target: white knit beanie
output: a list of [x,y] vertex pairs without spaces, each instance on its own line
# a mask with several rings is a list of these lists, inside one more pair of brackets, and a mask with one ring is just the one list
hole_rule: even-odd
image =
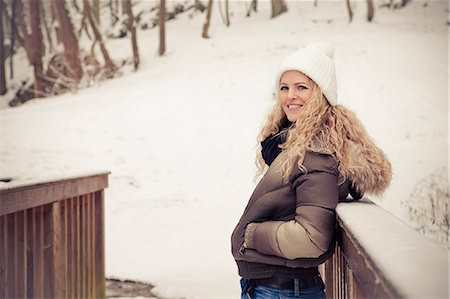
[[321,89],[329,103],[333,106],[337,105],[337,89],[335,67],[333,59],[333,55],[334,51],[332,45],[325,43],[317,43],[305,47],[288,56],[283,61],[276,76],[276,88],[278,90],[281,77],[285,71],[296,70],[301,72],[314,81]]

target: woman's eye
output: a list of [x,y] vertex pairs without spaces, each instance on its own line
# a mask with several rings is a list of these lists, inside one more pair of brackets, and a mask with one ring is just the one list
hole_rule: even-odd
[[281,86],[280,89],[281,91],[288,90],[288,87],[286,86]]
[[304,90],[309,89],[305,86],[298,86],[299,91],[300,90]]

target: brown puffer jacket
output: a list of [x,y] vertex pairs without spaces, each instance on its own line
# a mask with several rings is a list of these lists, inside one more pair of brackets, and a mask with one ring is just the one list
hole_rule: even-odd
[[[247,279],[267,278],[275,275],[287,277],[296,277],[308,271],[322,263],[330,257],[334,250],[333,244],[335,229],[335,209],[338,201],[346,199],[350,188],[350,181],[342,182],[338,169],[338,164],[332,155],[307,150],[303,163],[307,171],[303,172],[295,165],[288,180],[282,180],[280,158],[284,152],[277,157],[256,187],[238,224],[234,230],[231,238],[232,244],[232,253],[238,265],[240,276]],[[359,183],[363,181],[367,175],[377,175],[373,173],[369,174],[362,171],[359,177],[351,178],[353,182]],[[365,168],[369,172],[370,164],[367,160],[362,162]],[[386,173],[390,177],[390,165],[387,161],[389,168]],[[389,183],[390,178],[383,178]]]
[[[308,171],[305,175],[296,166],[291,173],[290,179],[283,181],[281,173],[280,158],[284,153],[277,157],[255,189],[241,218],[232,235],[232,253],[238,264],[240,275],[245,278],[249,279],[270,277],[275,274],[283,275],[288,273],[279,273],[282,267],[270,267],[263,264],[288,267],[290,268],[313,267],[326,260],[330,254],[326,254],[330,244],[333,239],[335,220],[334,210],[339,198],[346,198],[349,190],[349,183],[338,185],[339,174],[337,168],[337,163],[332,156],[308,151],[305,156],[303,164]],[[242,248],[247,232],[247,249]],[[263,265],[247,265],[248,262],[261,264]],[[294,256],[297,250],[299,257]]]

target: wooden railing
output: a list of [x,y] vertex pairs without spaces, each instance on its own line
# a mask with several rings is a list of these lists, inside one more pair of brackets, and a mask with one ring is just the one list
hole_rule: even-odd
[[104,190],[107,186],[108,172],[78,177],[20,185],[12,183],[0,188],[0,298],[105,298],[104,233]]
[[339,299],[350,298],[384,298],[449,298],[448,283],[448,250],[427,239],[401,221],[370,201],[360,201],[362,202],[343,203],[339,204],[336,211],[339,226],[335,253],[333,257],[324,264],[323,274],[325,279],[327,297]]

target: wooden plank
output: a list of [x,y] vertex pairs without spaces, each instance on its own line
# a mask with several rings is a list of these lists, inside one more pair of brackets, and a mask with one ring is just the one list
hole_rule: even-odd
[[345,260],[343,255],[342,254],[342,258],[344,270],[344,290],[345,298],[349,298],[350,291],[349,290],[349,275],[350,275],[349,271],[350,271],[348,266]]
[[37,208],[40,210],[39,215],[39,234],[38,232],[39,244],[38,257],[36,261],[38,262],[39,279],[41,282],[40,281],[39,286],[43,290],[39,292],[43,294],[43,297],[45,297],[45,238],[44,207],[46,206],[41,206]]
[[16,220],[15,224],[17,228],[16,234],[17,238],[16,254],[17,258],[17,270],[16,274],[17,288],[17,296],[20,298],[26,298],[27,296],[26,292],[27,288],[27,280],[26,273],[27,275],[26,266],[27,256],[26,251],[27,231],[26,227],[27,225],[26,216],[27,210],[21,212],[15,213]]
[[343,299],[344,298],[343,293],[343,280],[342,269],[343,271],[342,264],[342,253],[339,249],[338,251],[337,259],[338,263],[338,281],[339,299]]
[[63,293],[62,298],[69,298],[69,282],[68,278],[70,270],[68,264],[68,235],[67,231],[68,223],[68,205],[69,199],[67,199],[62,202],[61,210],[62,214],[61,221],[61,260],[63,271],[62,278],[64,283],[63,288]]
[[0,216],[34,207],[40,206],[68,198],[101,190],[107,187],[108,183],[108,173],[103,173],[90,176],[68,179],[52,182],[37,183],[30,185],[25,185],[21,186],[0,188]]
[[18,222],[18,218],[17,213],[12,213],[14,214],[9,215],[13,217],[13,231],[12,229],[14,242],[13,249],[13,257],[14,279],[14,291],[15,297],[20,297],[19,292],[20,294],[19,287],[19,257],[20,255],[19,250],[20,252],[19,245],[19,234],[20,234]]
[[81,242],[80,247],[81,245],[81,259],[80,263],[81,277],[81,296],[86,299],[86,263],[87,265],[86,258],[86,253],[87,255],[86,248],[86,230],[85,207],[85,197],[84,195],[79,197],[80,202],[80,207],[81,235],[81,239],[80,237]]
[[15,279],[16,265],[14,237],[14,216],[15,215],[11,214],[7,216],[7,247],[7,265],[6,269],[7,273],[7,283],[6,281],[7,295],[8,297],[13,298],[17,297],[16,290],[16,283]]
[[33,254],[35,245],[33,241],[34,239],[34,231],[35,227],[34,218],[34,209],[28,209],[26,214],[27,224],[27,234],[26,238],[27,242],[26,253],[26,263],[27,293],[27,297],[30,298],[36,297],[34,294],[34,283],[33,270],[34,258]]
[[43,207],[41,206],[33,209],[34,215],[34,228],[33,241],[34,245],[33,252],[33,271],[34,285],[34,289],[33,293],[35,297],[40,298],[44,298],[44,235],[44,226]]
[[335,275],[334,277],[335,271],[335,257],[336,253],[335,252],[333,256],[330,260],[330,297],[328,298],[334,298],[335,294]]
[[81,272],[81,230],[80,221],[81,223],[80,216],[80,198],[78,195],[75,200],[75,207],[76,215],[75,213],[76,235],[76,262],[75,266],[76,272],[76,297],[82,297],[81,282],[82,273]]
[[95,229],[96,246],[95,253],[95,264],[96,274],[95,272],[96,280],[96,293],[95,298],[105,298],[105,278],[104,245],[104,190],[95,192],[95,222],[96,220]]
[[44,267],[43,271],[44,275],[43,281],[44,285],[44,298],[55,298],[54,287],[54,280],[56,275],[53,270],[53,265],[52,261],[54,257],[52,247],[53,246],[52,241],[53,222],[52,221],[52,204],[49,204],[42,206],[43,214],[44,239],[43,252],[43,263]]
[[96,234],[96,201],[95,194],[91,194],[91,202],[92,200],[91,209],[91,214],[92,224],[91,228],[92,242],[92,273],[92,298],[96,298],[97,292],[96,294],[97,284],[98,286],[96,279],[96,260],[95,256],[97,239]]
[[92,274],[92,265],[93,261],[91,248],[92,244],[91,229],[91,193],[85,195],[86,201],[86,218],[87,226],[86,224],[87,246],[86,250],[87,252],[87,265],[86,263],[87,269],[87,298],[93,298],[92,293],[92,284],[91,280]]
[[0,216],[0,298],[8,298],[7,285],[7,279],[6,270],[8,266],[7,251],[7,216]]
[[338,251],[339,253],[338,249],[335,254],[333,262],[334,262],[334,272],[335,270],[334,277],[334,294],[335,294],[334,298],[339,298],[339,291],[338,287],[339,283],[338,272],[339,268],[338,257]]
[[339,299],[339,263],[339,250],[337,250],[335,254],[334,262],[335,264],[334,268],[335,270],[335,293],[335,297],[333,298]]
[[68,250],[67,263],[69,270],[68,280],[69,284],[68,295],[69,298],[76,298],[75,288],[76,278],[76,273],[75,259],[76,255],[75,248],[75,239],[76,235],[75,226],[75,221],[74,198],[70,198],[68,201],[68,223],[67,227],[68,245]]
[[346,298],[347,294],[347,290],[346,286],[347,280],[346,273],[347,269],[346,269],[344,257],[341,251],[340,257],[341,275],[341,282],[342,298]]
[[333,285],[332,273],[333,269],[332,268],[332,258],[330,258],[324,263],[323,270],[324,273],[323,276],[325,284],[325,291],[328,298],[333,298],[332,283]]
[[85,247],[86,257],[85,261],[86,275],[85,284],[86,282],[86,298],[91,298],[90,295],[90,271],[91,267],[90,262],[91,264],[90,253],[90,227],[89,206],[90,194],[86,194],[85,196],[84,194],[84,205],[85,219],[84,217],[85,223],[85,235],[86,233],[85,240],[86,240]]
[[60,202],[56,202],[50,205],[46,205],[45,218],[45,255],[46,265],[45,269],[46,285],[46,292],[45,296],[49,298],[62,298],[63,292],[63,266],[61,260],[61,207]]

